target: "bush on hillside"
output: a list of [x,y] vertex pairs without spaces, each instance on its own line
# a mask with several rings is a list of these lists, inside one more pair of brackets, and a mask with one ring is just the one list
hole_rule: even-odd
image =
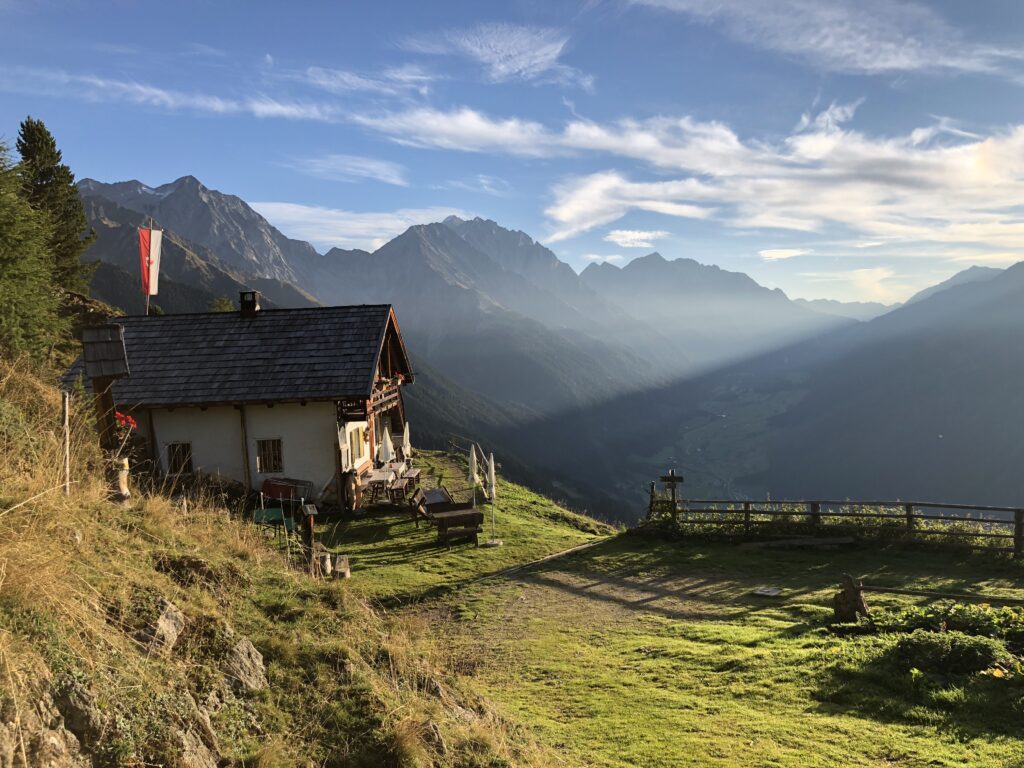
[[1001,640],[969,635],[959,631],[937,632],[918,630],[898,639],[893,651],[894,658],[901,669],[905,671],[916,669],[926,672],[953,674],[970,674],[988,669],[998,664],[1013,664],[1013,659],[1006,646]]
[[1003,639],[1012,650],[1019,653],[1024,650],[1024,607],[996,607],[986,604],[970,604],[944,601],[922,607],[910,607],[894,613],[880,613],[874,617],[874,624],[884,632],[912,632],[916,630],[925,630],[935,632],[954,631],[973,636]]

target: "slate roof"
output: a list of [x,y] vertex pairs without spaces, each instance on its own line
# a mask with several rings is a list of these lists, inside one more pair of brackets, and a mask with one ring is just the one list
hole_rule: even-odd
[[[346,397],[370,397],[376,368],[391,315],[391,305],[352,306],[261,310],[252,317],[243,317],[237,312],[121,317],[110,320],[122,325],[131,376],[114,382],[114,402],[124,406],[167,406],[338,399]],[[82,369],[81,358],[64,378],[72,382]]]

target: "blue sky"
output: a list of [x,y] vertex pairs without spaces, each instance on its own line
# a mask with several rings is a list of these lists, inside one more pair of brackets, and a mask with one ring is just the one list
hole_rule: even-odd
[[111,181],[135,178],[153,186],[189,174],[251,203],[288,235],[310,240],[318,247],[374,247],[413,224],[455,213],[488,217],[542,240],[577,270],[604,258],[621,265],[652,250],[740,270],[793,296],[895,301],[973,264],[1004,266],[1024,258],[1024,8],[1017,0],[923,3],[892,0],[593,0],[586,2],[176,2],[0,0],[0,135],[12,144],[20,121],[28,113],[48,123],[76,174]]

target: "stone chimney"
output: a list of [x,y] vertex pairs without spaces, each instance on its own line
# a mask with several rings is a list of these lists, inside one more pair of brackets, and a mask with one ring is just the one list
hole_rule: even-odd
[[240,315],[243,317],[254,317],[260,310],[260,293],[257,291],[241,291],[239,303],[240,309]]

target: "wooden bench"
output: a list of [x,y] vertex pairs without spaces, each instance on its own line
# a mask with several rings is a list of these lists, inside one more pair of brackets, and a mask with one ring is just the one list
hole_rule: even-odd
[[410,482],[408,478],[401,478],[394,481],[387,490],[391,502],[397,504],[401,503],[405,498],[408,492],[410,486]]
[[438,529],[438,541],[450,547],[453,540],[466,539],[471,539],[475,545],[479,546],[478,535],[483,532],[484,515],[482,511],[475,509],[470,501],[466,503],[453,503],[445,505],[450,508],[441,511],[431,512],[431,516]]

